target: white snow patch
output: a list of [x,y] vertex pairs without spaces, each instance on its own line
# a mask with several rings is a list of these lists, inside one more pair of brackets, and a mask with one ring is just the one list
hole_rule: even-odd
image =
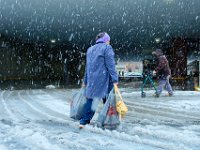
[[12,139],[12,137],[16,138],[21,141],[21,143],[27,144],[25,145],[29,147],[30,147],[34,149],[53,149],[60,150],[60,148],[59,147],[55,145],[50,143],[49,141],[45,136],[38,132],[36,132],[33,130],[24,128],[20,126],[16,126],[15,128],[11,128],[9,133],[10,133]]
[[60,150],[60,148],[56,145],[50,143],[47,138],[42,135],[39,133],[35,133],[30,136],[27,136],[24,140],[25,142],[30,144],[31,145],[33,146],[31,147],[35,147],[35,146],[39,148],[40,149],[49,149]]
[[0,145],[0,150],[8,150],[4,145]]
[[[70,104],[70,99],[72,90],[46,89],[45,92],[35,90],[27,92],[24,92],[22,97],[22,91],[5,91],[1,93],[0,102],[1,109],[0,110],[0,117],[9,116],[9,113],[12,113],[14,118],[5,118],[4,120],[0,120],[0,150],[15,149],[29,149],[33,150],[42,149],[70,149],[79,150],[77,149],[91,150],[100,149],[98,150],[111,149],[120,150],[124,149],[129,150],[135,149],[150,150],[168,149],[173,150],[181,149],[186,150],[199,150],[200,144],[200,127],[199,123],[200,101],[200,93],[192,91],[175,91],[175,96],[171,97],[164,96],[165,92],[163,90],[163,95],[157,99],[151,95],[155,92],[153,90],[147,92],[147,97],[143,99],[140,91],[133,91],[130,89],[120,89],[125,102],[130,109],[122,123],[118,129],[113,131],[107,130],[103,130],[94,126],[88,125],[82,130],[78,130],[79,121],[72,120],[69,116]],[[38,115],[37,120],[31,118],[32,115]],[[1,115],[4,110],[6,115]],[[33,109],[29,112],[27,108]],[[23,102],[25,107],[21,107]],[[102,108],[102,103],[98,105]],[[16,110],[14,114],[12,110]],[[94,115],[98,116],[98,112]],[[18,121],[14,119],[18,117]],[[64,114],[65,118],[62,117]]]
[[53,85],[50,85],[46,86],[46,89],[53,89],[57,88]]
[[40,101],[40,103],[44,104],[44,105],[53,110],[60,113],[63,113],[67,116],[69,116],[70,108],[69,104],[66,102],[58,100],[52,99],[47,100],[49,101]]

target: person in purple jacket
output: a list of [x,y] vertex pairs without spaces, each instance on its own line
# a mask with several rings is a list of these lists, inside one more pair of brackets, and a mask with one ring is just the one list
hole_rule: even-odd
[[94,104],[96,100],[98,101],[102,99],[103,99],[104,104],[109,93],[112,89],[114,85],[114,84],[118,85],[118,75],[116,71],[114,58],[114,54],[112,46],[110,44],[110,36],[105,32],[101,32],[103,33],[99,33],[96,37],[96,43],[95,45],[90,47],[87,51],[86,60],[86,66],[83,84],[86,88],[85,95],[87,99],[87,101],[84,107],[83,114],[80,120],[80,124],[79,127],[83,129],[84,125],[89,124],[91,120],[95,113],[95,108]]
[[153,74],[156,74],[159,78],[159,83],[156,95],[154,96],[159,97],[162,92],[163,89],[166,85],[166,89],[168,92],[169,96],[172,96],[173,95],[173,91],[171,86],[169,82],[169,80],[171,76],[171,69],[170,69],[168,61],[165,55],[164,55],[162,50],[160,49],[155,49],[157,50],[151,53],[153,54],[157,57],[158,61],[158,65],[153,72]]

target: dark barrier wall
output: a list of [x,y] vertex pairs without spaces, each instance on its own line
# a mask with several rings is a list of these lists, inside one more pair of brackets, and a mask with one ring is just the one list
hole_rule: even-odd
[[0,40],[0,51],[1,78],[44,78],[48,79],[53,78],[63,79],[69,82],[73,80],[76,82],[82,77],[82,73],[78,72],[83,70],[85,56],[84,55],[88,47],[93,44],[96,34],[102,31],[107,31],[111,37],[111,43],[116,52],[116,57],[122,60],[140,60],[144,58],[154,50],[158,45],[157,41],[161,45],[167,41],[175,37],[190,38],[200,38],[200,0],[109,0],[21,0],[0,0],[0,35],[6,37],[6,40]]
[[0,33],[15,37],[22,39],[29,39],[35,41],[49,41],[52,39],[56,39],[56,41],[68,41],[79,46],[79,48],[85,51],[89,45],[93,42],[96,34],[101,31],[107,31],[111,36],[111,42],[117,53],[122,58],[132,59],[132,57],[140,57],[145,53],[152,49],[156,44],[155,39],[158,38],[162,42],[172,37],[182,36],[187,37],[199,37],[200,33],[200,8],[200,0],[0,0]]
[[82,60],[81,54],[76,47],[69,43],[39,43],[35,42],[33,43],[29,43],[14,39],[6,37],[1,34],[0,41],[0,80],[9,80],[26,79],[31,80],[29,79],[34,79],[38,80],[43,79],[62,80],[69,84],[71,80],[72,81],[77,82],[83,75],[84,60]]

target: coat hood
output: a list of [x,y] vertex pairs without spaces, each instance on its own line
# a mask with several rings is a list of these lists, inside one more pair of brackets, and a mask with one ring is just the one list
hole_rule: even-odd
[[105,32],[101,32],[103,33],[99,33],[96,38],[96,43],[101,42],[105,43],[109,41],[110,41],[110,36]]
[[159,56],[163,55],[163,51],[160,49],[156,49],[156,50],[151,53],[155,55],[157,56]]

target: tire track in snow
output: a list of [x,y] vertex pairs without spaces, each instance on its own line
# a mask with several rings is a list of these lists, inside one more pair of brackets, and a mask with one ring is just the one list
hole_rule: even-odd
[[34,111],[24,103],[19,94],[22,91],[16,91],[13,93],[13,97],[7,98],[7,105],[14,110],[15,110],[14,116],[16,117],[14,118],[21,118],[18,120],[25,121],[36,120],[40,119],[39,120],[43,118],[44,119],[45,119],[43,115],[42,117],[41,114],[39,114]]
[[[72,94],[73,91],[77,91],[78,90],[61,90],[61,91],[57,89],[47,90],[42,89],[41,91],[47,94],[47,95],[51,95],[52,97],[56,99],[57,98],[61,99],[62,100],[68,102],[71,100]],[[34,94],[34,91],[30,91],[33,92]]]
[[[157,139],[162,140],[163,140],[162,145],[164,144],[163,143],[167,144],[164,146],[166,148],[169,143],[170,140],[172,144],[174,142],[174,139],[171,140],[170,138],[166,137],[165,138],[161,136],[162,137],[158,136],[156,138],[155,134],[147,134],[147,131],[145,129],[141,129],[142,131],[142,133],[138,132],[136,133],[139,135],[143,137],[143,139],[147,140],[144,142],[147,143],[149,142],[150,139],[151,141],[152,137],[152,136]],[[166,149],[174,149],[181,148],[179,146],[174,144],[173,146],[173,144],[169,147]],[[166,142],[164,142],[165,140],[169,140]],[[185,145],[183,149],[186,149]],[[135,136],[135,134],[132,135]],[[156,146],[159,147],[159,145]],[[160,147],[164,148],[163,147],[163,146]],[[149,143],[150,144],[152,142]],[[159,144],[161,144],[160,142]]]
[[19,92],[18,94],[20,99],[32,110],[33,110],[34,113],[39,115],[39,119],[49,120],[54,119],[58,119],[56,117],[52,116],[45,112],[41,110],[36,107],[30,102],[23,97],[23,96],[27,96],[25,95],[22,96],[22,92]]
[[4,96],[7,92],[8,94],[7,98],[11,97],[10,96],[13,92],[12,91],[8,92],[7,91],[3,91],[1,94],[2,102],[3,105],[5,110],[7,113],[10,119],[14,121],[19,121],[19,119],[15,117],[13,110],[15,110],[11,108],[7,105],[7,101],[4,97],[6,96]]
[[[173,120],[178,122],[182,121],[187,122],[191,122],[191,123],[200,121],[200,119],[199,115],[195,112],[191,112],[187,111],[187,113],[181,110],[174,109],[168,105],[163,106],[162,103],[156,101],[154,102],[146,100],[144,102],[142,99],[139,101],[131,101],[130,98],[126,98],[125,101],[125,102],[129,108],[129,109],[131,112],[131,114],[134,114],[134,111],[137,115],[137,117],[141,116],[145,116],[148,115],[148,118],[155,118],[155,116],[158,116],[160,119],[165,120],[165,119],[169,120]],[[133,116],[136,117],[136,115]]]
[[[2,124],[1,126],[1,130],[2,128],[5,132],[3,136],[4,136],[4,139],[5,143],[9,149],[31,149],[35,150],[40,149],[56,149],[60,150],[59,146],[60,146],[59,143],[52,140],[52,136],[53,134],[44,128],[40,128],[42,127],[37,125],[39,124],[35,124],[35,122],[28,122],[25,124],[21,122],[13,122],[12,125],[6,124],[5,123],[5,128]],[[55,145],[55,143],[58,144],[58,145]]]
[[[196,147],[200,146],[200,139],[198,135],[192,139],[190,137],[189,141],[188,138],[184,136],[183,130],[184,129],[180,128],[186,125],[193,125],[194,121],[196,121],[200,120],[200,118],[196,113],[196,112],[189,113],[187,114],[182,111],[172,109],[173,103],[169,108],[169,105],[164,105],[164,107],[160,101],[150,101],[136,98],[131,97],[135,100],[131,102],[130,97],[128,97],[126,97],[125,102],[129,107],[129,113],[127,114],[127,118],[129,118],[133,113],[136,118],[141,118],[138,120],[145,119],[151,119],[147,121],[150,123],[154,119],[156,124],[157,122],[156,126],[168,125],[171,129],[171,120],[176,127],[176,130],[178,130],[177,137],[173,135],[165,135],[164,137],[163,133],[166,131],[162,131],[156,132],[156,127],[155,130],[155,134],[154,132],[150,132],[149,130],[142,127],[138,129],[133,126],[128,129],[129,131],[134,130],[133,134],[137,134],[142,136],[142,137],[146,138],[146,136],[153,137],[160,141],[161,140],[166,140],[170,142],[171,143],[176,143],[178,139],[181,143],[187,143],[185,144],[184,144],[184,148],[187,148],[186,144],[187,145],[192,145],[190,146],[196,145]],[[169,125],[164,122],[163,121],[170,121]],[[152,125],[150,124],[146,124],[145,126],[147,126]],[[177,127],[178,124],[182,126]],[[159,108],[157,108],[157,105],[159,105]],[[151,124],[154,126],[155,124]],[[162,122],[161,121],[160,119],[162,119]],[[190,149],[189,146],[188,149]]]
[[[149,140],[145,141],[149,144],[148,145],[150,144],[152,146],[151,144],[147,142]],[[32,101],[33,101],[32,99],[31,103],[32,105]],[[159,147],[158,144],[157,147]],[[27,95],[29,94],[24,94]],[[137,142],[139,141],[134,141]],[[36,107],[35,105],[34,107]],[[34,104],[33,103],[33,105],[34,105]],[[46,112],[45,111],[45,113],[46,113]],[[65,119],[65,121],[66,121],[66,120]],[[134,134],[134,136],[135,136],[135,135]],[[154,144],[154,146],[155,146],[155,145]]]
[[139,114],[141,114],[141,116],[145,116],[149,118],[149,117],[151,118],[155,118],[155,116],[160,118],[162,120],[173,120],[179,122],[183,121],[184,122],[189,122],[200,121],[200,118],[197,116],[184,114],[180,112],[176,111],[178,112],[172,111],[167,111],[160,109],[155,108],[147,107],[140,105],[134,105],[136,104],[131,105],[128,103],[127,102],[127,106],[132,109],[134,109],[131,114],[135,114],[133,113],[135,112]]
[[[75,127],[70,123],[71,124],[68,124],[70,128],[71,126],[70,130]],[[65,120],[65,122],[66,122],[66,121]],[[69,122],[69,121],[68,120],[68,122]],[[66,123],[66,125],[67,125],[67,124]],[[66,127],[66,129],[67,129],[67,128]],[[55,130],[55,129],[54,128],[54,130]],[[97,133],[97,135],[98,135],[98,134]]]
[[[119,142],[128,141],[146,145],[152,146],[159,149],[159,148],[164,149],[190,149],[186,147],[188,146],[183,145],[181,146],[177,144],[173,144],[173,140],[169,142],[167,140],[170,139],[170,136],[164,139],[167,139],[166,142],[161,141],[155,142],[155,139],[159,139],[161,135],[160,134],[157,138],[153,133],[148,133],[148,131],[149,130],[145,129],[145,126],[140,129],[134,129],[133,126],[130,126],[130,130],[136,130],[135,134],[134,131],[131,133],[127,131],[127,132],[112,131],[108,131],[93,127],[89,126],[85,126],[87,128],[79,133],[85,137],[89,135],[90,135],[94,137],[98,136],[102,137],[103,135],[111,139],[117,139],[122,140]],[[70,142],[70,139],[65,140],[69,132],[73,132],[75,133],[78,131],[73,127],[79,124],[78,123],[70,120],[64,120],[60,118],[62,120],[57,120],[57,118],[52,118],[52,121],[46,121],[42,119],[30,122],[31,126],[26,126],[29,127],[36,132],[40,133],[46,137],[50,140],[55,140],[55,143],[65,142],[62,145],[65,146],[69,143],[66,142]],[[44,111],[39,108],[33,103],[31,102],[34,100],[34,96],[32,101],[31,98],[30,100],[31,94],[29,98],[26,91],[24,92],[17,93],[21,96],[18,96],[19,102],[22,102],[21,97],[22,97],[28,102],[32,104],[33,106],[42,111]],[[83,143],[82,142],[83,146],[82,148],[86,148],[88,145],[90,149],[90,144]],[[52,126],[52,128],[44,129],[47,125],[46,126],[44,122],[45,122],[50,126]],[[60,134],[60,136],[56,136],[57,133],[58,135],[60,131],[61,132],[65,134]],[[74,145],[72,141],[70,149],[71,147],[72,149]],[[27,125],[20,124],[18,125],[23,126],[27,127],[25,126]],[[57,123],[58,128],[54,127]],[[62,126],[63,124],[63,128],[59,128],[59,126]],[[44,127],[43,128],[39,125],[44,125]],[[146,134],[149,136],[144,137],[145,135]],[[14,97],[14,94],[10,95]],[[78,147],[77,149],[81,148],[82,147]],[[141,135],[139,134],[141,131]],[[77,135],[79,135],[78,132]],[[55,98],[57,97],[56,95]],[[13,101],[8,101],[11,102]],[[50,129],[52,130],[47,130]]]
[[[175,105],[174,104],[172,100],[175,100],[172,98],[176,98],[174,97],[162,97],[163,99],[154,98],[156,99],[153,101],[148,99],[144,99],[142,98],[138,100],[138,99],[131,100],[129,99],[131,98],[127,97],[123,99],[126,99],[124,100],[129,102],[131,103],[143,105],[150,106],[158,108],[166,109],[169,108],[172,110],[177,110],[177,106]],[[190,99],[186,99],[181,98],[181,100],[177,100],[181,102],[183,101],[187,101]],[[187,111],[189,113],[191,112],[189,111],[184,109],[180,109],[184,112]],[[192,110],[193,113],[198,114],[199,111],[196,111]],[[196,99],[198,99],[198,96],[196,96]],[[166,101],[168,102],[166,105]],[[185,98],[185,96],[183,97]]]
[[[18,126],[22,128],[23,129],[26,124],[22,123],[22,119],[20,122],[18,119],[18,124],[15,120],[15,124],[13,121],[12,126]],[[19,118],[19,115],[22,115],[22,113],[18,113],[20,112],[13,114],[9,109],[7,110],[11,113],[13,118]],[[32,120],[32,118],[29,118],[31,122],[31,126],[32,126],[39,121],[35,120]],[[36,128],[31,127],[31,130],[34,130],[35,133],[37,128],[38,128],[38,124],[37,123]],[[11,105],[7,105],[7,103],[5,103],[7,107],[7,108],[11,107]],[[14,109],[18,109],[20,108],[15,107]],[[64,124],[69,126],[69,124],[66,123]],[[18,92],[17,94],[18,96],[20,92]],[[13,102],[14,101],[10,99],[9,100]],[[40,121],[43,121],[41,119],[40,117]],[[48,137],[49,137],[52,135],[50,134]],[[27,120],[27,117],[23,117],[26,118]],[[7,102],[8,100],[9,99],[6,100]],[[21,101],[20,101],[18,102],[23,102]],[[19,97],[21,98],[20,95]],[[7,98],[9,98],[8,96]],[[15,97],[16,99],[16,96]],[[30,126],[29,127],[30,129]]]
[[[49,112],[46,112],[42,110],[41,110],[36,106],[33,104],[32,103],[29,98],[29,100],[28,100],[22,97],[22,94],[19,93],[20,99],[25,103],[33,110],[35,111],[35,113],[41,114],[47,118],[49,119],[45,119],[41,118],[42,121],[47,120],[51,121],[53,120],[58,122],[65,123],[67,127],[68,125],[69,127],[69,124],[73,123],[74,125],[75,121],[74,123],[73,119],[65,117],[67,118],[63,119],[63,115],[62,118],[57,117],[50,114],[47,113]],[[23,96],[28,96],[26,95],[25,95]],[[77,126],[78,128],[78,123]]]
[[[37,120],[32,120],[32,119],[29,115],[30,122],[31,120],[31,126],[33,126],[35,123],[40,122]],[[22,120],[18,122],[20,122],[20,123],[14,124],[20,127],[24,128],[25,124],[21,123]],[[19,113],[13,114],[13,118],[18,118],[20,114],[21,115],[23,114],[21,113],[17,112]],[[38,132],[36,131],[38,129],[38,125],[37,123],[36,127],[37,128],[31,127],[32,129],[30,130],[34,130],[34,132]],[[19,96],[20,92],[17,93],[18,97],[19,97],[20,97],[20,100],[22,100],[24,99],[21,99],[21,97]],[[52,138],[49,139],[49,136],[50,137],[53,136],[49,133],[51,135],[46,136],[48,137],[47,139],[52,140],[50,139]],[[6,103],[7,107],[10,107],[12,105],[7,105]],[[68,126],[70,125],[66,123],[65,123],[65,126],[69,125]],[[43,121],[43,120],[41,117],[40,120],[41,121]],[[15,109],[20,109],[16,107],[15,107]],[[12,101],[13,103],[13,100],[9,100]],[[26,118],[27,120],[27,117],[23,117]],[[40,132],[38,130],[39,134]],[[22,101],[18,101],[21,102],[22,102]],[[13,122],[12,125],[13,127]],[[30,126],[28,127],[30,128]],[[15,97],[16,99],[16,96]]]
[[9,117],[9,115],[6,110],[5,106],[3,102],[4,95],[5,91],[0,91],[0,112],[1,116],[0,114],[1,119],[4,119]]
[[[65,121],[68,116],[66,114],[62,113],[61,113],[58,111],[56,111],[50,108],[46,105],[41,102],[43,100],[45,100],[41,97],[37,97],[37,95],[34,95],[30,94],[30,90],[29,93],[27,90],[26,95],[29,100],[29,104],[30,103],[34,106],[40,109],[41,110],[46,111],[44,112],[52,116],[64,119]],[[55,100],[59,103],[60,103],[63,101],[57,100]],[[54,100],[56,99],[51,99]]]

